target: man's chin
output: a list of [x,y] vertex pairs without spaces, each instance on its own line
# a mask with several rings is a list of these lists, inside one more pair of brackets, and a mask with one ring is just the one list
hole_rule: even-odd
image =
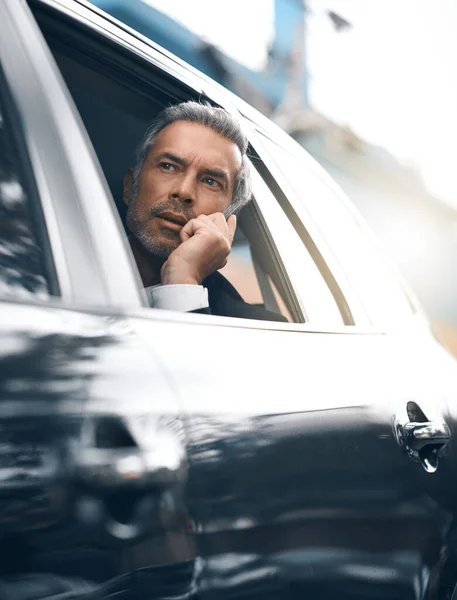
[[127,226],[131,233],[145,250],[154,257],[166,260],[175,249],[180,245],[181,241],[178,233],[157,227],[157,222],[154,218],[149,222],[147,227],[143,225],[141,226],[134,220],[127,218]]
[[155,257],[160,258],[166,260],[170,255],[179,245],[179,243],[174,244],[166,243],[158,243],[149,239],[144,239],[138,238],[141,244],[147,251],[149,253]]

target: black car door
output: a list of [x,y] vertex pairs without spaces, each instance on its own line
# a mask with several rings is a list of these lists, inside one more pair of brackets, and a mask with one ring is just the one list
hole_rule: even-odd
[[[174,498],[163,492],[170,480],[160,480],[162,515],[159,525],[142,531],[141,523],[152,523],[153,501],[132,509],[131,499],[107,504],[111,517],[102,521],[111,541],[116,533],[119,544],[111,547],[121,578],[97,589],[100,595],[123,591],[155,596],[166,588],[153,586],[161,575],[168,584],[184,580],[186,587],[173,590],[221,598],[302,598],[417,598],[438,596],[446,565],[450,565],[450,586],[454,578],[448,543],[454,526],[454,499],[441,474],[451,480],[456,468],[446,455],[435,474],[425,473],[412,431],[426,438],[446,431],[445,390],[455,385],[455,367],[433,341],[426,328],[420,326],[392,335],[369,326],[369,317],[363,320],[364,309],[350,292],[351,280],[342,285],[328,256],[318,256],[322,240],[300,214],[286,210],[288,197],[284,183],[261,170],[263,185],[256,179],[255,198],[309,318],[304,324],[259,323],[183,314],[163,314],[135,305],[136,283],[128,272],[114,268],[103,248],[95,247],[100,278],[105,284],[99,291],[102,306],[130,305],[129,320],[119,318],[115,330],[124,344],[115,364],[125,364],[128,334],[132,343],[150,353],[139,362],[152,361],[154,369],[142,374],[148,390],[162,373],[183,405],[190,474],[183,492],[176,482]],[[125,369],[117,369],[115,407],[135,414],[134,377],[123,379]],[[92,491],[72,521],[79,529],[88,515],[100,515],[100,502],[94,504]],[[102,384],[96,384],[96,402],[82,401],[82,415],[93,415],[95,406],[112,402]],[[99,211],[106,215],[108,203],[106,196],[92,212],[85,204],[85,217],[93,233],[100,222]],[[178,412],[164,408],[165,424],[171,423],[172,439],[182,439]],[[109,439],[113,430],[128,448],[131,442],[124,429],[103,424],[101,439]],[[121,469],[129,481],[136,479],[138,456],[128,456]],[[298,232],[308,234],[307,246],[296,252]],[[96,238],[113,245],[119,236],[113,225],[112,234]],[[314,272],[302,251],[311,247],[313,243]],[[143,440],[135,418],[126,430]],[[116,257],[122,262],[128,256],[119,241]],[[82,577],[89,564],[86,556],[76,571]],[[84,439],[93,440],[94,425],[84,429]],[[265,168],[269,171],[268,156],[257,146]],[[166,59],[150,52],[156,64]],[[171,506],[171,519],[162,511]],[[308,173],[304,163],[299,175]],[[163,535],[168,544],[158,545]],[[165,568],[156,567],[161,558]],[[429,448],[432,458],[437,447]]]
[[[0,597],[21,600],[30,598],[125,597],[180,598],[192,596],[196,569],[192,521],[187,511],[183,492],[187,477],[185,438],[174,392],[152,352],[144,346],[122,311],[109,309],[113,292],[120,304],[139,305],[139,294],[133,283],[123,291],[119,283],[104,281],[103,264],[122,242],[119,236],[110,241],[109,232],[117,229],[95,164],[51,57],[25,3],[3,2],[0,7],[0,556]],[[89,201],[103,224],[104,241],[99,247],[83,214]],[[124,251],[117,259],[122,284],[134,276]]]

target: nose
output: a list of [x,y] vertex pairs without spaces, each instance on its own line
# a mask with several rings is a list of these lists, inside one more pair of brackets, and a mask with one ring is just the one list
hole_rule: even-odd
[[170,193],[170,198],[178,200],[187,206],[193,206],[196,201],[196,180],[192,173],[184,173],[175,180]]

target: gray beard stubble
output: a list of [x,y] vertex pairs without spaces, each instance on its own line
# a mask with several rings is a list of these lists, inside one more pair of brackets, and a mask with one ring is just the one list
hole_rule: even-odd
[[[148,252],[154,256],[166,260],[170,255],[179,245],[180,241],[174,246],[170,243],[170,247],[158,245],[153,238],[148,235],[146,229],[147,222],[145,223],[139,220],[136,211],[136,204],[137,194],[132,194],[129,200],[129,204],[127,209],[126,224],[128,229]],[[172,201],[168,201],[153,206],[149,211],[149,215],[148,220],[154,218],[164,211],[169,211],[184,214],[187,220],[195,217],[192,209]]]

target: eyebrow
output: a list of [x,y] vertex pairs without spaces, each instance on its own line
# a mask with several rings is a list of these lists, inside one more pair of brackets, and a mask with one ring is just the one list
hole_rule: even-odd
[[160,160],[165,158],[174,162],[181,165],[182,166],[187,167],[188,165],[187,161],[180,157],[169,152],[164,152],[157,156],[156,160]]

